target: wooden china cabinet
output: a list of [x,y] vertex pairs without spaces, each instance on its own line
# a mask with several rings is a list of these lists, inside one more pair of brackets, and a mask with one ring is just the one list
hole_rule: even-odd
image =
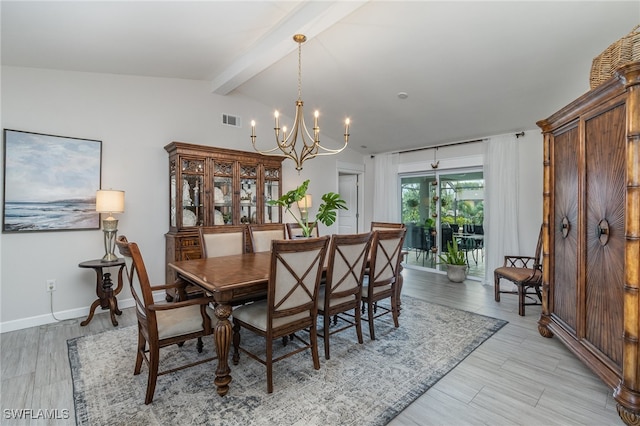
[[[164,147],[169,156],[169,231],[166,235],[166,264],[179,260],[196,259],[201,257],[198,226],[219,226],[255,223],[276,223],[281,221],[281,207],[266,204],[271,199],[278,199],[281,194],[281,164],[284,157],[263,155],[256,153],[177,142],[173,142]],[[174,282],[176,274],[166,265],[166,283]],[[166,298],[171,299],[175,296],[168,292]]]
[[544,175],[543,304],[539,327],[540,334],[546,337],[556,336],[612,389],[620,417],[627,424],[640,424],[640,116],[640,61],[620,67],[613,78],[585,94],[548,118],[537,123],[544,133]]

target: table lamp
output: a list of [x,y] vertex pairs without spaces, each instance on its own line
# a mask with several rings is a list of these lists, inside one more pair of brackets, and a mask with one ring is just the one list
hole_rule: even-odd
[[102,260],[110,262],[118,259],[114,252],[118,221],[111,214],[124,212],[124,191],[118,190],[98,190],[96,194],[96,211],[99,213],[106,213],[108,217],[102,220],[102,226],[104,234],[104,240],[105,254]]
[[306,223],[308,219],[308,211],[312,206],[312,198],[311,194],[305,194],[304,198],[303,198],[297,202],[298,209],[299,209],[302,221]]

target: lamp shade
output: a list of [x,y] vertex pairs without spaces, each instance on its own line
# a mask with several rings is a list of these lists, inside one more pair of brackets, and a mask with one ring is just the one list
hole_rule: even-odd
[[124,201],[125,195],[124,191],[118,190],[98,190],[96,194],[96,211],[100,213],[124,213]]
[[302,210],[307,210],[311,208],[312,206],[312,198],[311,194],[305,194],[304,198],[298,201],[297,204],[299,209]]

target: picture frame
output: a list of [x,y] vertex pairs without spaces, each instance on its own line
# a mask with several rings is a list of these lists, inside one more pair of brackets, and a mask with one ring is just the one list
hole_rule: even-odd
[[52,135],[8,129],[4,129],[4,158],[3,233],[19,233],[43,231],[88,230],[100,229],[100,216],[96,211],[96,192],[101,186],[101,165],[102,141]]

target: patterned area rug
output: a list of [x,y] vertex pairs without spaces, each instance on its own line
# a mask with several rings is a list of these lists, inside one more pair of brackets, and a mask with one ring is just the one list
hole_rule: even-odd
[[[333,335],[331,341],[331,359],[326,361],[321,338],[319,347],[321,370],[313,370],[310,351],[305,351],[274,364],[274,393],[266,393],[266,368],[242,354],[238,367],[231,364],[233,379],[226,397],[218,397],[214,387],[214,364],[208,363],[159,377],[153,403],[145,407],[144,400],[148,370],[144,364],[141,375],[133,376],[137,330],[133,326],[67,341],[73,379],[76,420],[78,425],[305,425],[384,425],[428,389],[507,322],[500,320],[425,302],[404,296],[399,328],[394,328],[390,314],[376,320],[376,341],[369,340],[367,324],[363,323],[364,344],[358,344],[354,328]],[[197,354],[194,340],[181,347],[173,346],[161,350],[161,370],[194,357],[207,356],[214,351],[212,339],[206,338],[204,354]],[[263,341],[243,329],[242,344],[247,347],[263,345]],[[283,343],[277,342],[274,347],[279,348]]]

